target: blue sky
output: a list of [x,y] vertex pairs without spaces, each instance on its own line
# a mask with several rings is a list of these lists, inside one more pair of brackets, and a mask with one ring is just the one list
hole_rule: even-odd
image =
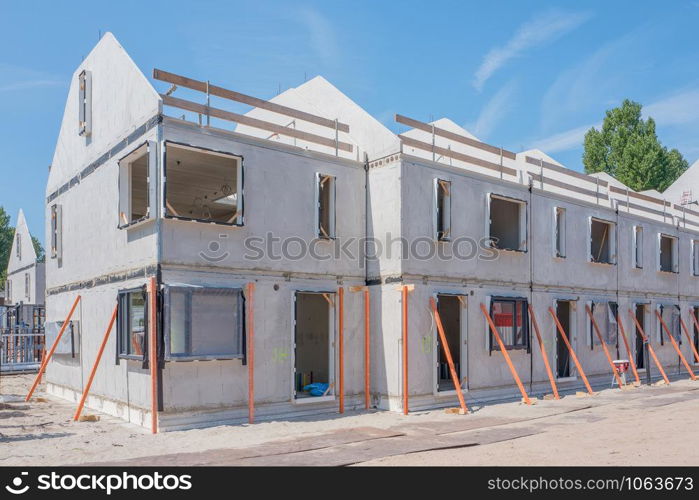
[[690,163],[699,158],[699,39],[695,35],[699,19],[699,2],[595,2],[499,1],[479,2],[334,2],[181,2],[177,0],[140,2],[21,2],[0,0],[0,112],[4,118],[0,140],[0,203],[15,219],[18,208],[24,207],[31,231],[43,241],[43,203],[47,168],[50,164],[72,72],[97,41],[99,32],[112,31],[147,76],[155,66],[265,98],[320,73],[393,130],[402,130],[391,121],[396,111],[425,121],[447,116],[487,142],[517,151],[537,146],[570,168],[581,170],[581,143],[585,130],[600,123],[605,111],[627,97],[643,103],[647,114],[657,119],[659,136],[666,146],[678,148]]

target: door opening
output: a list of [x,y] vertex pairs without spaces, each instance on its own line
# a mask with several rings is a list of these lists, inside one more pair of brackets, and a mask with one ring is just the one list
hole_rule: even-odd
[[[638,327],[634,324],[635,338],[635,360],[637,369],[642,369],[646,368],[645,357],[646,359],[645,346]],[[643,329],[645,332],[645,326],[644,322],[645,316],[644,312],[645,308],[643,304],[636,304],[635,309],[635,316],[638,323]]]
[[333,360],[334,355],[332,302],[334,302],[334,293],[297,292],[295,304],[294,381],[294,393],[296,399],[309,398],[334,395],[333,378],[334,373]]
[[[441,320],[451,356],[454,364],[455,370],[460,381],[463,380],[462,361],[461,356],[462,306],[460,297],[456,295],[437,295],[437,309]],[[451,377],[447,360],[439,336],[437,336],[437,385],[438,391],[450,391],[456,389]]]
[[[564,378],[572,376],[570,365],[570,354],[566,345],[557,327],[556,330],[556,374],[558,378]],[[562,327],[568,337],[569,342],[572,342],[571,337],[571,305],[570,301],[556,301],[556,316]]]

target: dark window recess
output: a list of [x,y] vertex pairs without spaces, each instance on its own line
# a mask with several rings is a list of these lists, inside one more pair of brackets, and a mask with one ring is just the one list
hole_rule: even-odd
[[436,235],[438,241],[448,241],[451,237],[451,183],[448,181],[436,179],[435,191],[436,203],[435,209]]
[[489,210],[489,235],[491,239],[491,245],[495,248],[505,250],[526,251],[526,220],[525,216],[526,204],[516,200],[512,200],[491,196]]
[[592,219],[590,225],[590,249],[591,253],[590,258],[591,262],[613,264],[615,259],[614,250],[615,235],[614,234],[614,224],[596,219]]
[[118,305],[117,326],[118,338],[117,342],[118,352],[118,356],[122,358],[144,360],[146,359],[147,346],[146,341],[148,310],[148,305],[146,289],[142,288],[118,292]]
[[244,333],[243,322],[243,304],[242,289],[187,287],[178,287],[172,286],[165,289],[165,308],[166,356],[170,359],[231,359],[244,357],[243,340]]
[[[529,345],[529,339],[527,299],[521,298],[493,298],[491,301],[490,314],[494,324],[504,344],[506,349],[528,349]],[[490,340],[489,344],[491,350],[500,350],[499,345],[493,335],[491,330],[489,329]]]

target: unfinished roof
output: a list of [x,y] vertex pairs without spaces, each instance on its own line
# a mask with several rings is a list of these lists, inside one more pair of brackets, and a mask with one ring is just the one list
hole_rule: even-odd
[[[396,136],[382,124],[324,78],[317,76],[297,87],[286,90],[269,101],[338,121],[349,125],[349,132],[338,131],[339,140],[348,142],[358,147],[355,152],[342,154],[347,157],[362,160],[364,151],[371,158],[375,158],[396,152],[399,143]],[[292,124],[287,117],[259,108],[254,108],[245,115],[278,123],[284,126],[324,135],[334,139],[334,131],[302,120],[294,120]],[[302,141],[296,141],[292,138],[281,135],[270,136],[267,132],[245,125],[238,124],[235,131],[250,135],[269,138],[291,144],[302,145]],[[332,147],[323,152],[334,153]],[[318,149],[315,144],[312,149]]]
[[[107,31],[72,75],[58,138],[50,169],[47,187],[47,195],[53,192],[131,133],[136,128],[158,113],[160,100],[156,91],[114,36]],[[91,73],[91,114],[94,119],[90,136],[79,135],[79,76],[84,70]]]

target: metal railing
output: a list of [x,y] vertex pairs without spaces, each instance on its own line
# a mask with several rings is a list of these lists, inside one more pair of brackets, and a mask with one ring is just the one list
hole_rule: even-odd
[[36,371],[40,365],[45,343],[45,334],[38,329],[26,328],[14,328],[10,329],[0,329],[0,372]]

